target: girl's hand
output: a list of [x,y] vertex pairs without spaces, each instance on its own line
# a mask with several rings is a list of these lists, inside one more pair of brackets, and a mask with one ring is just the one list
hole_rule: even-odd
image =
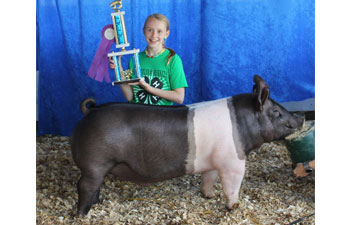
[[115,65],[114,61],[112,57],[108,57],[109,61],[109,66],[111,69],[115,69]]
[[148,91],[151,86],[146,82],[145,83],[144,79],[140,79],[138,83],[141,87],[147,91]]
[[[116,66],[115,65],[114,59],[112,57],[108,57],[109,61],[109,66],[111,69],[115,69]],[[118,61],[119,65],[123,65],[121,63],[121,59],[122,55],[118,56]]]
[[294,170],[294,172],[293,170],[295,176],[298,177],[302,177],[307,176],[307,174],[303,165],[303,163],[298,163],[296,168]]
[[137,82],[128,83],[130,84],[128,85],[135,86],[133,85],[138,85],[147,91],[149,88],[150,87],[151,87],[149,84],[142,79],[141,79]]

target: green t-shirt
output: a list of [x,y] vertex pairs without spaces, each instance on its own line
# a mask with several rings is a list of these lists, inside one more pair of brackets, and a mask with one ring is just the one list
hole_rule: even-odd
[[[183,67],[181,58],[176,54],[172,57],[168,65],[166,65],[170,52],[167,48],[162,54],[157,57],[153,58],[147,57],[145,51],[139,53],[140,64],[142,76],[147,83],[153,87],[158,88],[164,90],[173,90],[177,88],[188,87]],[[173,102],[169,101],[153,95],[147,92],[142,88],[138,84],[133,87],[134,99],[130,102],[137,103],[155,105],[173,105]],[[129,68],[133,68],[133,64],[132,61],[129,65]]]

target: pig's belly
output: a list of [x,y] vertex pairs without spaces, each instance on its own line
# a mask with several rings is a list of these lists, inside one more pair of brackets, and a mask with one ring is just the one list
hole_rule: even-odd
[[121,164],[117,164],[110,172],[120,180],[125,181],[129,181],[138,184],[146,186],[150,185],[152,183],[163,181],[168,179],[170,179],[166,177],[162,178],[154,178],[144,177],[132,169],[125,163],[119,163]]

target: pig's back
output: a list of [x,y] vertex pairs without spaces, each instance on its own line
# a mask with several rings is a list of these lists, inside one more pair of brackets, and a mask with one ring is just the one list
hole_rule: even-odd
[[142,176],[156,178],[181,176],[185,174],[186,166],[186,159],[189,151],[188,130],[187,124],[189,108],[185,106],[162,107],[156,106],[149,106],[134,104],[112,104],[104,107],[99,107],[94,109],[85,117],[81,120],[76,129],[75,135],[78,139],[83,140],[78,148],[80,152],[84,150],[84,157],[98,161],[106,159],[114,160],[118,163],[122,162],[127,164],[133,170]]

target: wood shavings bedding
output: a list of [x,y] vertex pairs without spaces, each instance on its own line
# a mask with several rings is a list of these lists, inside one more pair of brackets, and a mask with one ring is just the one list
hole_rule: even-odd
[[214,187],[215,198],[206,199],[201,196],[200,190],[201,176],[199,175],[181,177],[158,183],[145,187],[128,182],[122,182],[109,175],[105,178],[104,183],[101,187],[100,198],[102,202],[93,206],[86,217],[76,217],[77,203],[78,198],[76,185],[81,173],[73,163],[70,147],[70,137],[44,135],[37,138],[37,189],[36,212],[37,224],[173,224],[289,224],[301,218],[308,217],[302,220],[302,224],[315,224],[315,216],[306,217],[315,213],[315,174],[302,178],[295,178],[292,172],[292,164],[289,153],[283,144],[276,143],[267,143],[249,154],[246,166],[246,173],[242,183],[239,208],[227,212],[225,206],[225,200],[221,185],[218,180]]

